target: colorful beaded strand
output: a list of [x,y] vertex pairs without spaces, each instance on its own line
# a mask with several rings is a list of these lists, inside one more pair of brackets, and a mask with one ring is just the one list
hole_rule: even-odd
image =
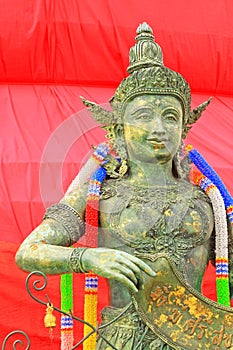
[[230,306],[230,302],[228,258],[228,232],[226,214],[226,212],[232,225],[233,225],[232,214],[232,206],[233,200],[225,186],[217,174],[204,159],[197,150],[195,150],[191,145],[187,145],[186,150],[190,159],[201,172],[203,174],[196,177],[196,182],[206,193],[210,198],[213,208],[215,222],[216,240],[216,285],[218,302],[223,305]]
[[[90,179],[91,175],[104,163],[106,157],[111,149],[111,145],[107,142],[99,145],[77,175],[68,188],[65,195],[76,189],[81,187],[86,183],[90,180],[93,192],[95,191],[93,186],[95,181]],[[61,309],[68,313],[73,309],[73,295],[72,274],[61,275],[60,287],[61,293]],[[85,298],[87,299],[84,303],[84,308],[86,312],[87,321],[92,324],[96,324],[95,318],[96,320],[97,308],[97,293],[98,285],[94,288],[89,289],[91,284],[88,280],[88,274],[85,288],[85,293],[90,296]],[[73,345],[73,320],[71,316],[61,315],[61,350],[70,350]],[[96,227],[92,231],[93,223],[90,219],[91,213],[86,216],[90,218],[86,224],[89,228],[85,231],[88,231],[87,246],[96,246],[97,244],[96,238],[98,233],[98,227],[96,231]],[[93,207],[90,209],[87,208],[87,212],[96,211],[98,216],[98,199],[94,208],[90,198],[87,198],[87,207]],[[94,222],[96,222],[96,214],[94,214]],[[88,310],[93,310],[92,314],[88,313]],[[94,300],[87,300],[91,298]],[[89,350],[93,348],[88,348]]]
[[[67,313],[72,313],[73,311],[73,274],[71,273],[72,274],[67,274],[61,275],[60,287],[61,291],[61,310]],[[61,350],[68,350],[72,349],[73,345],[74,338],[73,335],[73,321],[72,316],[67,316],[69,315],[62,314],[61,319],[61,327],[60,325],[61,332]]]
[[[90,180],[89,185],[87,196],[86,213],[86,233],[85,233],[88,244],[88,246],[92,247],[96,247],[98,242],[98,217],[99,201],[101,185],[105,178],[107,173],[104,168],[100,167],[92,176]],[[98,282],[98,276],[91,272],[86,274],[85,281],[84,311],[84,320],[91,324],[95,327],[97,327],[97,304]],[[96,347],[96,333],[92,333],[85,341],[83,345],[83,350],[94,350]],[[88,335],[92,329],[85,324],[84,327],[84,338]]]
[[[98,211],[99,207],[99,201],[100,191],[101,185],[104,180],[106,176],[106,170],[100,167],[104,162],[107,155],[111,149],[111,145],[107,143],[103,143],[97,147],[91,157],[91,161],[97,164],[97,166],[90,179],[88,189],[86,203],[86,230],[85,234],[86,242],[88,247],[96,247],[98,244],[98,229],[99,215]],[[85,279],[84,311],[84,320],[95,327],[97,327],[97,314],[98,292],[98,276],[91,272],[86,274]],[[83,350],[95,350],[96,346],[96,333],[92,333],[84,342],[83,346]],[[92,329],[84,323],[84,338],[92,331]]]
[[218,188],[223,198],[227,214],[230,222],[233,227],[233,199],[226,187],[218,175],[202,156],[196,149],[194,149],[192,145],[187,145],[186,148],[186,152],[187,152],[190,159],[196,166],[201,172],[204,175],[209,179],[211,180],[214,185]]
[[66,194],[72,191],[77,188],[79,188],[89,181],[89,180],[91,176],[99,167],[104,161],[106,157],[111,149],[111,145],[110,144],[106,142],[99,145],[98,146],[85,164],[81,169],[78,174],[67,189]]
[[212,204],[215,222],[216,260],[216,279],[217,299],[219,303],[226,306],[230,306],[229,276],[228,273],[228,232],[226,216],[225,207],[223,199],[220,192],[216,186],[207,178],[203,176],[203,178],[199,178],[197,182],[202,189],[206,192],[210,199]]
[[[106,176],[106,170],[100,167],[105,161],[106,156],[110,152],[111,148],[110,143],[103,143],[96,148],[89,161],[89,165],[85,167],[79,176],[73,181],[72,188],[74,188],[78,183],[80,187],[80,180],[83,184],[86,177],[90,178],[89,183],[86,202],[86,233],[85,231],[86,245],[89,247],[96,247],[98,238],[98,215],[100,191],[101,185]],[[85,279],[84,311],[84,320],[97,328],[97,309],[98,287],[98,276],[90,272],[86,274]],[[94,350],[96,346],[96,333],[92,333],[84,342],[83,347],[84,350]],[[84,323],[84,338],[93,330]]]

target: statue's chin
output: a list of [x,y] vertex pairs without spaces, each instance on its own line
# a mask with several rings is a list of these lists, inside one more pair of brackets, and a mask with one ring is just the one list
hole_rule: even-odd
[[133,143],[130,145],[128,145],[128,153],[130,160],[135,161],[139,161],[142,163],[153,163],[153,164],[157,162],[160,163],[165,163],[171,160],[173,157],[171,153],[167,148],[165,145],[156,145],[156,146],[149,144],[151,145],[134,145]]
[[155,164],[163,164],[168,162],[172,159],[172,155],[168,152],[165,150],[161,151],[160,149],[159,151],[149,154],[148,153],[145,157],[145,154],[138,154],[140,153],[135,154],[130,158],[133,160],[135,160],[135,162],[139,162],[138,161],[143,164],[143,163],[148,164],[148,163]]

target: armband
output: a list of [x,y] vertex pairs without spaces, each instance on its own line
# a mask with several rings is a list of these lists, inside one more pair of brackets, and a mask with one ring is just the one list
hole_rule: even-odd
[[72,207],[66,204],[60,203],[51,206],[47,209],[43,219],[46,220],[44,219],[50,218],[60,223],[65,229],[69,236],[69,241],[70,239],[69,245],[71,245],[78,241],[80,237],[84,234],[85,230],[85,225],[77,211]]
[[76,248],[74,249],[73,249],[71,254],[70,257],[69,261],[70,265],[72,271],[78,273],[83,273],[88,272],[84,270],[82,266],[82,261],[81,261],[83,253],[89,248]]

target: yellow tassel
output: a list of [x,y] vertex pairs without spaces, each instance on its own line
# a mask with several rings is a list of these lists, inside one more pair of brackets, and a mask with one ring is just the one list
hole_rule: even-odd
[[[92,288],[88,287],[90,288],[86,288],[86,291],[84,299],[84,320],[92,325],[96,328],[97,326],[97,288]],[[83,350],[95,350],[96,348],[96,332],[95,332],[84,341],[83,346]],[[85,324],[84,327],[84,337],[88,335],[92,330],[89,326]],[[92,278],[97,278],[97,276],[92,275],[94,274],[89,274],[89,276],[85,279]]]

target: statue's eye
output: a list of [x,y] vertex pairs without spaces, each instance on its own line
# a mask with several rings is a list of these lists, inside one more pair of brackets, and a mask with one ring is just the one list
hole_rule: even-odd
[[134,114],[134,117],[137,122],[137,120],[140,121],[149,121],[153,119],[153,113],[151,113],[148,109],[145,109],[141,110]]
[[179,120],[179,115],[178,117],[177,113],[173,112],[165,112],[163,116],[166,121],[168,121],[175,122]]
[[144,122],[149,121],[153,119],[153,110],[152,110],[146,106],[142,106],[144,107],[141,107],[134,112],[132,113],[132,117],[135,121]]
[[141,113],[137,115],[135,119],[138,120],[143,120],[144,121],[151,120],[151,118],[152,118],[150,114],[146,113]]

